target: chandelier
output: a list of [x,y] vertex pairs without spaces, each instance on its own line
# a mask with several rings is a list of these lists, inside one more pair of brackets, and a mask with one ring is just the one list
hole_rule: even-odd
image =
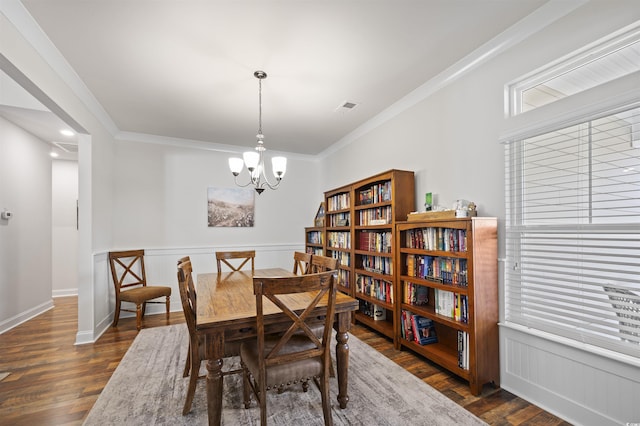
[[[264,146],[264,136],[262,132],[262,80],[266,78],[267,74],[263,71],[255,71],[254,76],[258,79],[259,85],[259,124],[257,138],[257,145],[253,151],[248,151],[243,153],[243,158],[235,157],[229,158],[229,166],[237,186],[244,187],[252,185],[257,193],[260,194],[268,187],[274,190],[278,187],[286,171],[286,157],[278,156],[272,158],[272,168],[276,181],[272,184],[267,178],[265,173],[264,158],[264,153],[266,149]],[[238,177],[245,165],[249,173],[249,181],[243,185],[238,182]]]

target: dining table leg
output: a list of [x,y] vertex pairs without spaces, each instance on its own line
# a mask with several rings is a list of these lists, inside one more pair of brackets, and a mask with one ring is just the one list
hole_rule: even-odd
[[345,409],[349,400],[347,389],[348,385],[348,370],[349,360],[348,331],[350,330],[351,322],[351,312],[345,312],[337,315],[336,346],[337,380],[338,378],[338,395],[337,399],[341,409]]
[[224,342],[222,333],[212,333],[205,336],[205,354],[207,361],[207,374],[206,381],[207,399],[208,421],[209,426],[221,426],[223,377],[222,371],[224,351],[223,352]]

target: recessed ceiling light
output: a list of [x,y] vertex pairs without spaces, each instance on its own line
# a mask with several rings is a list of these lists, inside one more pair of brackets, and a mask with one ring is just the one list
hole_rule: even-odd
[[67,129],[62,129],[64,130],[60,130],[60,133],[65,136],[74,136],[75,134],[76,133],[72,131]]
[[53,151],[51,153],[50,151],[50,155],[52,158],[56,158],[60,155],[59,154]]

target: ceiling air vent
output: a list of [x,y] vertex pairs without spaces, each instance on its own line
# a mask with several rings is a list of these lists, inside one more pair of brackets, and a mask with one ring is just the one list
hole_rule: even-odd
[[78,145],[75,143],[55,142],[52,143],[65,152],[70,153],[78,153]]
[[350,111],[357,107],[358,103],[346,101],[344,101],[337,107],[335,111],[338,112],[345,112]]

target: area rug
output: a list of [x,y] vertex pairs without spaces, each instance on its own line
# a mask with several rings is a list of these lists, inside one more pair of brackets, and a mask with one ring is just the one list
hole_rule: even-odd
[[[85,425],[207,425],[206,384],[204,379],[199,380],[191,412],[185,416],[181,415],[189,379],[182,377],[188,343],[187,325],[182,324],[141,330],[104,389],[85,421]],[[346,409],[340,409],[337,400],[337,379],[331,378],[331,395],[333,419],[335,425],[485,425],[485,423],[355,337],[349,336],[350,357],[348,395],[350,399]],[[269,392],[267,401],[268,425],[323,425],[319,390],[312,384],[307,392],[302,392],[301,386],[292,386],[281,394]],[[254,399],[250,409],[245,409],[242,400],[242,375],[225,376],[222,421],[223,425],[259,425],[260,412]],[[224,369],[236,367],[238,359],[225,359]],[[202,374],[206,371],[203,363]]]

